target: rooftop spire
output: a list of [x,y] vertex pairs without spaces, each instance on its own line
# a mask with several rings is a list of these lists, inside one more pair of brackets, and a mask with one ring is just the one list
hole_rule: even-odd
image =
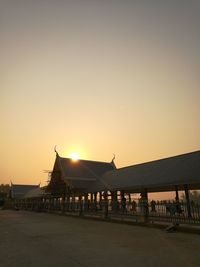
[[114,162],[115,158],[115,154],[113,152],[113,157],[111,162]]
[[113,152],[113,157],[111,163],[112,164],[115,169],[116,167],[116,166],[114,162],[115,158],[115,154]]
[[56,149],[56,145],[55,144],[54,150],[56,154],[56,156],[60,156],[59,155]]

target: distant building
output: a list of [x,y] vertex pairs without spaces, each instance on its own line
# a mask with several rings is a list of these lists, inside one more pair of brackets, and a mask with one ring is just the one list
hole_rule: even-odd
[[16,184],[12,184],[11,182],[11,198],[16,199],[22,198],[30,191],[34,189],[36,189],[40,188],[40,185],[28,185]]

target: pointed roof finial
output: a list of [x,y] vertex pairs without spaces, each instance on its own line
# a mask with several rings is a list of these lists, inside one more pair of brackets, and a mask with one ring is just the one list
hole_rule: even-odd
[[115,158],[115,154],[113,152],[113,158],[111,162],[114,162]]
[[113,157],[111,162],[112,166],[116,169],[116,166],[114,162],[115,158],[115,154],[113,152]]
[[59,156],[57,151],[56,148],[57,145],[55,145],[54,150],[56,154],[56,156]]

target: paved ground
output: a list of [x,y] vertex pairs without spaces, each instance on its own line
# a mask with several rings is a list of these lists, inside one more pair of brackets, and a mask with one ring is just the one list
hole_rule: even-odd
[[200,236],[195,234],[173,233],[167,233],[162,230],[130,225],[109,223],[55,215],[21,211],[6,211],[0,210],[0,266],[3,267],[34,267],[47,267],[54,267],[67,266],[71,267],[86,266],[99,266],[110,267],[114,266],[145,267],[200,267]]

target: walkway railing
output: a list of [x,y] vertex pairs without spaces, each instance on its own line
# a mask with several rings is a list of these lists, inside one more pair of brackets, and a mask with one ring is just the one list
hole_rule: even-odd
[[125,202],[107,200],[101,201],[72,201],[66,202],[59,198],[44,198],[42,199],[22,199],[16,200],[12,202],[12,208],[19,209],[42,212],[61,213],[59,214],[74,215],[92,217],[108,219],[121,220],[126,220],[136,222],[148,222],[152,223],[157,222],[169,222],[181,224],[193,224],[200,225],[200,205],[191,201],[190,210],[188,213],[188,205],[184,202],[161,201],[157,202],[153,201],[149,202],[139,201],[133,201],[130,203],[123,203]]

